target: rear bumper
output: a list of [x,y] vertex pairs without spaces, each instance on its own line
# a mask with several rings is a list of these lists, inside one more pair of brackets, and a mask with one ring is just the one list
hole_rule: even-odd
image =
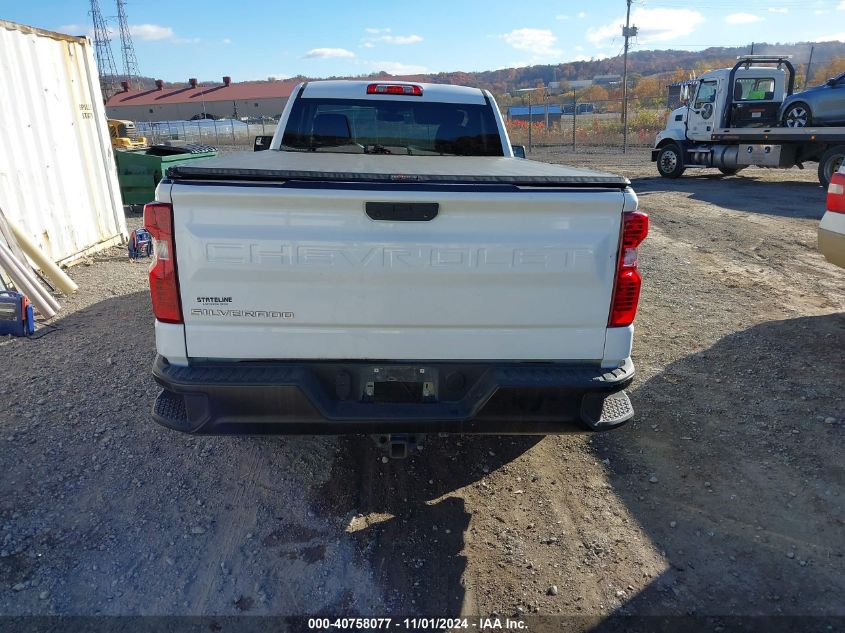
[[[832,229],[841,228],[837,226],[829,228],[825,226],[820,226],[818,230],[818,246],[819,250],[828,261],[838,266],[845,268],[845,231],[841,232]],[[840,222],[838,218],[831,218],[822,224],[833,225],[838,220],[844,229],[845,227],[845,216]],[[825,218],[829,215],[834,215],[827,211]]]
[[[543,434],[615,428],[633,417],[633,410],[623,389],[633,380],[634,368],[629,358],[618,369],[603,369],[595,365],[571,365],[558,363],[470,362],[229,362],[193,364],[187,367],[172,366],[159,355],[153,365],[153,377],[163,388],[153,407],[153,420],[169,428],[196,434],[318,434],[438,432],[504,434]],[[402,392],[408,384],[407,392],[419,384],[419,392],[409,402]],[[422,382],[404,382],[409,375]]]

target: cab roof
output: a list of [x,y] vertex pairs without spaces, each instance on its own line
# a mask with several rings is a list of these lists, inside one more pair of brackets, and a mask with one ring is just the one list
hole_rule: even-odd
[[[486,103],[486,93],[480,89],[462,86],[405,81],[387,79],[353,80],[336,80],[310,81],[305,84],[301,98],[355,99],[394,100],[411,100],[427,102],[436,102],[477,104],[482,105]],[[422,90],[422,95],[418,96],[386,94],[367,94],[367,87],[372,84],[419,86]]]

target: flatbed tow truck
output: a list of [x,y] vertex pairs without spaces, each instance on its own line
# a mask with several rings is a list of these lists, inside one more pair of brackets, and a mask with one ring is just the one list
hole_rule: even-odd
[[651,155],[662,177],[679,178],[687,168],[716,168],[726,175],[732,175],[749,166],[776,168],[804,167],[805,162],[818,162],[818,179],[825,188],[842,163],[845,152],[845,127],[787,127],[781,118],[780,107],[786,97],[793,94],[795,71],[789,56],[749,56],[738,57],[734,67],[704,73],[693,87],[696,96],[685,105],[671,112],[665,129],[658,133]]

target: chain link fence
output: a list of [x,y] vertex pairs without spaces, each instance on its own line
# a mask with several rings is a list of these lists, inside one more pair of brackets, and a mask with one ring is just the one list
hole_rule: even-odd
[[233,119],[209,119],[178,121],[135,122],[137,134],[146,138],[149,145],[178,142],[213,146],[222,149],[252,149],[255,136],[274,134],[278,120],[266,117],[260,120],[244,121]]
[[651,147],[658,132],[664,128],[669,111],[664,97],[629,98],[627,116],[627,140],[624,131],[622,99],[612,99],[601,101],[582,102],[574,99],[557,101],[539,105],[532,105],[531,114],[507,115],[509,109],[505,107],[506,126],[512,143],[528,146],[532,149],[544,147],[565,149],[569,151],[594,151],[601,148],[612,149],[623,148],[627,142],[627,147]]
[[[559,149],[571,152],[594,152],[602,149],[615,150],[625,146],[622,99],[584,102],[565,98],[540,105],[533,104],[531,114],[509,115],[509,107],[502,107],[502,113],[512,143],[528,147],[532,150],[540,148]],[[255,136],[273,135],[278,121],[267,117],[260,120],[244,121],[234,119],[143,122],[135,122],[138,135],[146,137],[150,145],[168,142],[181,142],[211,145],[223,150],[243,150],[252,149]],[[658,132],[664,128],[669,109],[665,105],[667,98],[663,95],[658,97],[628,98],[627,146],[633,148],[651,147]]]

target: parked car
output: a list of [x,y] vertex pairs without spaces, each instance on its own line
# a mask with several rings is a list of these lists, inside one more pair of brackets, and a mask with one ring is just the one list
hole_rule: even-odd
[[640,211],[628,180],[619,176],[516,158],[495,100],[488,91],[469,87],[399,82],[323,81],[302,83],[293,92],[270,149],[172,168],[145,209],[145,224],[157,244],[150,276],[158,355],[152,373],[162,388],[154,408],[153,419],[173,429],[194,433],[394,434],[388,445],[402,444],[409,433],[441,432],[542,434],[614,428],[632,417],[633,409],[624,390],[635,372],[630,356],[641,278],[637,266],[637,247],[647,235],[649,217]]
[[842,165],[838,172],[834,174],[828,187],[826,211],[820,223],[818,231],[818,248],[827,260],[845,269],[845,165]]
[[595,106],[591,103],[581,103],[577,104],[563,104],[561,114],[570,116],[574,115],[591,114],[595,112]]
[[845,73],[829,80],[826,83],[792,95],[786,98],[780,108],[779,119],[785,127],[805,127],[813,125],[822,125],[845,124]]

